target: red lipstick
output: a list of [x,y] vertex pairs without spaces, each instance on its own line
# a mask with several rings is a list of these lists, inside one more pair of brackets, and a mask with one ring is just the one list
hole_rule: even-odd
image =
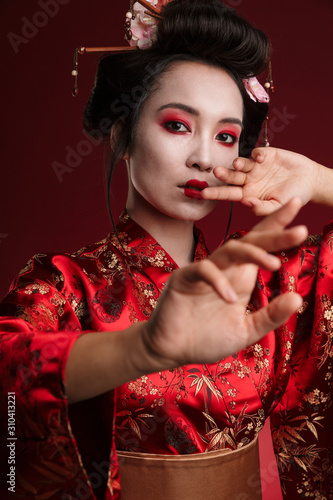
[[193,179],[188,181],[184,187],[184,194],[188,197],[198,199],[202,199],[201,195],[201,191],[205,188],[209,186],[207,182],[203,181],[200,181],[196,179]]

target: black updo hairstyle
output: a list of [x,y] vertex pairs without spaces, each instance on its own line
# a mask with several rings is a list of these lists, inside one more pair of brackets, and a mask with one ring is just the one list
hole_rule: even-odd
[[252,26],[232,9],[226,6],[219,0],[173,0],[162,9],[163,20],[159,24],[156,42],[149,49],[104,56],[101,60],[97,72],[95,83],[84,114],[84,129],[88,134],[102,133],[105,140],[109,142],[111,127],[118,120],[122,123],[121,132],[117,134],[117,139],[113,146],[113,152],[107,175],[107,185],[108,207],[110,211],[109,197],[112,174],[116,165],[120,162],[126,151],[131,149],[136,125],[142,106],[146,99],[156,88],[159,77],[176,61],[198,61],[223,69],[229,73],[239,87],[244,103],[243,131],[240,138],[240,155],[248,157],[255,146],[268,111],[268,104],[255,102],[250,98],[245,90],[242,79],[258,75],[266,69],[269,59],[269,43],[265,34]]

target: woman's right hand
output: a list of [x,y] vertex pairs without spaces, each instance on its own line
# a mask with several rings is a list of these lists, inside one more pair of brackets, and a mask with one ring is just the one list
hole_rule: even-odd
[[275,252],[295,246],[303,242],[307,235],[307,229],[303,226],[286,229],[297,214],[301,206],[301,201],[295,198],[286,205],[264,219],[245,236],[238,240],[231,240],[214,252],[209,259],[191,264],[174,272],[169,279],[153,314],[142,331],[144,345],[149,361],[152,365],[149,371],[156,371],[192,363],[211,363],[224,358],[258,341],[266,334],[282,324],[301,307],[302,299],[297,293],[290,293],[278,296],[265,307],[252,314],[245,314],[256,280],[258,267],[273,271],[280,267],[280,260],[268,252]]
[[245,314],[256,281],[258,267],[274,271],[280,267],[280,259],[268,254],[300,244],[307,236],[306,228],[302,226],[286,229],[297,213],[301,205],[300,199],[293,199],[286,205],[264,219],[250,232],[240,240],[231,240],[213,253],[209,259],[193,263],[172,273],[150,319],[146,322],[135,323],[123,331],[85,333],[74,343],[67,360],[65,374],[66,395],[71,403],[97,396],[143,375],[193,363],[210,363],[224,358],[260,340],[264,335],[282,324],[301,307],[302,299],[297,293],[284,294],[274,299],[265,307],[252,314]]

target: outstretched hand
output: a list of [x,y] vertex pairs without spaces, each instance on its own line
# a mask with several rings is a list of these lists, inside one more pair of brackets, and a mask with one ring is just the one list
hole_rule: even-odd
[[307,237],[307,229],[303,226],[286,229],[301,208],[301,201],[296,198],[280,209],[264,219],[250,232],[244,237],[238,240],[231,240],[214,252],[209,259],[194,263],[178,270],[172,274],[153,314],[147,323],[144,332],[144,341],[149,355],[156,360],[156,366],[164,369],[191,363],[211,363],[223,358],[256,342],[269,332],[282,324],[301,307],[302,301],[301,297],[295,293],[284,294],[276,298],[265,307],[252,314],[245,314],[256,280],[258,267],[273,271],[280,267],[280,260],[269,253],[292,247],[301,243]]
[[256,215],[268,215],[285,204],[295,196],[299,197],[303,206],[312,199],[317,188],[319,172],[319,165],[305,156],[288,151],[269,147],[262,147],[253,150],[251,158],[237,158],[233,163],[233,169],[218,167],[214,168],[214,175],[225,184],[219,187],[211,187],[204,189],[201,193],[202,197],[206,199],[238,201],[251,208]]

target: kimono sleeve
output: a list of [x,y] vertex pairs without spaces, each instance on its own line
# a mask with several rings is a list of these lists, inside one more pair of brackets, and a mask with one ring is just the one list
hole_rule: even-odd
[[[83,328],[86,304],[83,293],[79,290],[78,281],[68,269],[69,257],[37,255],[27,264],[13,284],[10,292],[0,305],[0,327],[1,421],[0,436],[2,477],[7,483],[1,486],[1,498],[10,498],[10,491],[14,497],[34,499],[55,498],[60,499],[81,498],[95,498],[80,457],[76,442],[72,434],[68,413],[68,406],[63,384],[66,361],[71,348],[80,335],[84,334]],[[12,469],[15,473],[12,482],[9,473]]]

